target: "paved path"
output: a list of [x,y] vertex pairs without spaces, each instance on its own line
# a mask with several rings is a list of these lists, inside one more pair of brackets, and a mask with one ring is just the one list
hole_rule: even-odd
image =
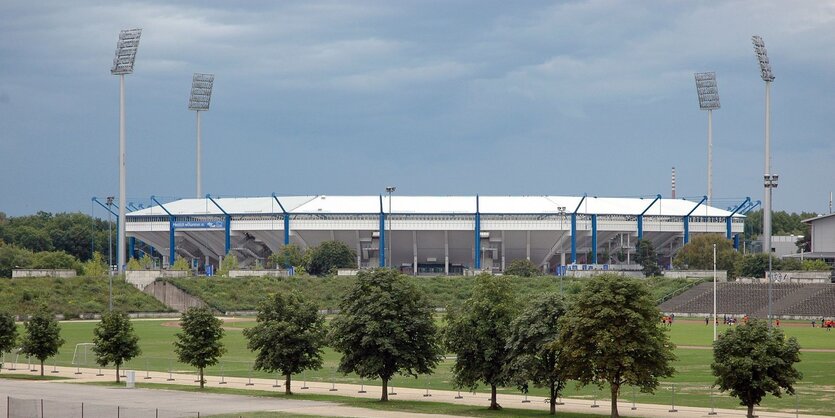
[[[427,397],[427,390],[395,387],[396,395],[391,395],[389,399],[442,402],[459,404],[489,406],[489,393],[461,393],[462,398],[457,398],[458,391],[430,390]],[[636,404],[636,410],[631,410],[632,404],[624,402],[619,404],[619,411],[622,416],[657,417],[676,417],[685,418],[708,417],[709,408],[677,407],[677,413],[669,412],[670,405]],[[319,382],[306,382],[309,389],[301,390],[301,381],[294,381],[294,392],[370,398],[380,398],[380,386],[366,386],[367,393],[360,393],[360,385]],[[308,405],[301,407],[292,403],[292,413],[338,416],[420,417],[441,417],[436,415],[400,413],[392,411],[375,411],[356,408],[362,413],[356,414],[347,409],[340,410],[338,406]],[[207,376],[207,386],[214,387],[283,392],[283,388],[274,388],[275,379],[267,379]],[[39,385],[51,394],[53,385],[72,387],[71,393],[60,398],[81,401],[93,388],[105,390],[113,396],[127,392],[140,392],[111,388],[100,388],[93,386],[85,386],[79,391],[78,386],[61,383],[66,381],[20,382],[0,379],[5,385],[0,387],[0,394],[6,395],[4,388],[8,386],[14,388],[20,383]],[[162,372],[143,372],[137,372],[137,384],[141,387],[143,382],[197,385],[194,374],[172,374],[173,381],[168,381],[169,374]],[[598,402],[599,407],[593,408],[594,401],[569,398],[563,400],[566,404],[558,406],[558,411],[564,411],[608,415],[609,403],[604,401]],[[498,401],[502,406],[510,408],[547,410],[548,406],[541,397],[531,397],[531,403],[523,403],[524,397],[520,395],[498,394]],[[114,372],[108,369],[105,376],[96,376],[97,369],[79,369],[82,374],[76,375],[76,368],[57,367],[57,376],[70,377],[80,382],[112,381]],[[274,398],[261,399],[271,405],[265,409],[248,408],[244,410],[284,410],[282,404],[273,402],[282,401],[309,402]],[[793,418],[796,414],[785,412],[770,412],[758,410],[759,418]],[[716,409],[717,417],[745,417],[745,410],[736,410]],[[149,396],[156,399],[155,393],[172,393],[174,398],[184,399],[193,393],[183,392],[151,391]],[[817,415],[799,415],[810,418],[833,418]],[[207,412],[218,413],[223,411],[202,409]],[[200,403],[198,398],[197,405],[210,405]]]

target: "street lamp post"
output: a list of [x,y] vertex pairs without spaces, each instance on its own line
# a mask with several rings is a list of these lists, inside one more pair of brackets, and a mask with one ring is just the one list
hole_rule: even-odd
[[201,135],[200,112],[209,110],[211,96],[213,85],[214,75],[210,74],[194,73],[188,108],[195,111],[196,115],[197,145],[196,143],[196,196],[199,198],[205,197],[202,193],[202,183],[201,160],[202,148]]
[[118,241],[118,253],[117,257],[119,273],[124,268],[126,253],[125,249],[126,183],[126,150],[125,127],[125,74],[132,74],[142,29],[128,29],[120,32],[111,73],[120,77],[120,91],[119,132],[119,204],[118,231],[117,235]]
[[387,224],[388,228],[387,238],[388,244],[387,258],[388,260],[387,264],[389,268],[392,268],[393,260],[392,254],[391,231],[391,225],[392,203],[392,195],[396,190],[396,186],[387,186],[385,190],[388,194],[388,220]]
[[112,283],[113,269],[112,246],[112,208],[114,197],[109,195],[106,199],[106,203],[108,207],[108,223],[109,235],[108,246],[109,262],[108,266],[109,288],[109,311],[112,311]]
[[720,104],[715,72],[694,73],[700,108],[702,110],[707,110],[708,116],[708,137],[707,172],[707,204],[709,207],[712,203],[712,111],[720,108]]
[[[560,215],[560,230],[563,234],[562,227],[563,229],[563,222],[565,214],[566,208],[565,206],[558,206],[558,211]],[[565,252],[560,247],[561,261],[561,268],[565,269]],[[563,278],[565,271],[560,274],[560,296],[563,297]]]
[[713,244],[713,321],[713,341],[717,341],[717,278],[716,255],[716,244]]
[[772,214],[772,188],[776,187],[777,176],[771,174],[770,123],[770,90],[771,84],[775,78],[771,66],[763,40],[760,36],[754,35],[752,38],[755,54],[759,64],[761,72],[761,77],[765,84],[765,123],[764,188],[765,195],[763,209],[763,251],[767,253],[769,258],[769,327],[771,324],[772,288],[771,270],[772,226],[771,222]]

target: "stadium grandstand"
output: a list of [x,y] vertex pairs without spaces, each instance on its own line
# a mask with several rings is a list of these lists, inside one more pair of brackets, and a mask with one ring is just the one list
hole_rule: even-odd
[[411,274],[460,274],[473,271],[501,272],[515,259],[528,259],[545,270],[558,273],[567,269],[627,269],[634,264],[635,245],[639,239],[651,240],[662,259],[668,259],[695,234],[722,233],[738,245],[738,235],[743,232],[744,208],[750,199],[729,211],[707,206],[705,200],[663,199],[660,195],[653,198],[615,198],[584,196],[314,196],[223,198],[208,195],[204,198],[182,199],[164,203],[152,198],[155,205],[128,212],[126,226],[130,256],[135,257],[143,252],[160,259],[165,266],[179,255],[201,269],[208,265],[217,266],[226,254],[236,254],[241,267],[254,266],[285,245],[294,244],[305,249],[329,240],[341,241],[356,251],[358,269],[389,265]]

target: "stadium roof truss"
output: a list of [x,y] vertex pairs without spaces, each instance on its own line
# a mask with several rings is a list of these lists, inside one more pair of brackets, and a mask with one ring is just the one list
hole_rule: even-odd
[[528,259],[545,268],[572,264],[615,265],[631,264],[637,239],[649,239],[666,262],[694,233],[722,233],[737,243],[745,217],[738,212],[749,200],[730,211],[683,199],[641,198],[615,198],[582,196],[392,196],[390,214],[388,196],[275,196],[243,198],[207,197],[199,199],[182,199],[132,211],[127,216],[127,234],[130,239],[132,256],[136,251],[137,241],[146,246],[145,253],[160,255],[166,265],[177,255],[196,260],[198,264],[217,265],[224,254],[235,254],[243,266],[251,265],[288,244],[307,248],[328,240],[340,240],[356,250],[358,268],[382,266],[387,258],[385,252],[390,250],[391,265],[411,272],[438,273],[458,272],[463,269],[502,271],[514,259]]

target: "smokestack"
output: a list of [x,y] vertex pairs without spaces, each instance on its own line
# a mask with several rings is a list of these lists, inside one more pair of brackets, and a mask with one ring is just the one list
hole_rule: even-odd
[[832,208],[833,198],[833,194],[834,193],[830,192],[829,203],[829,214],[832,214]]
[[[676,171],[674,166],[672,167],[671,184],[671,198],[674,199],[676,198]],[[830,206],[831,208],[831,203]]]

